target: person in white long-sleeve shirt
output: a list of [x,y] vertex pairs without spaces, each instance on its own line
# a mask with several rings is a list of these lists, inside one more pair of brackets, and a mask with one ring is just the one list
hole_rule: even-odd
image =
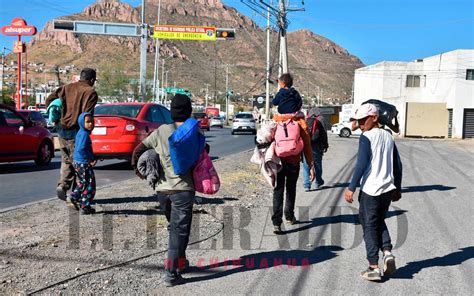
[[363,229],[363,235],[367,253],[367,259],[369,263],[369,268],[360,274],[365,280],[378,281],[383,277],[378,264],[379,258],[379,250],[383,251],[383,275],[388,276],[396,271],[395,258],[391,252],[392,248],[391,239],[385,221],[385,217],[391,202],[399,200],[401,196],[402,164],[392,135],[387,131],[378,127],[378,110],[373,104],[363,104],[354,114],[351,120],[357,120],[359,126],[363,132],[359,140],[359,147],[356,167],[350,184],[345,193],[346,202],[352,203],[356,187],[360,185],[359,206],[359,219]]

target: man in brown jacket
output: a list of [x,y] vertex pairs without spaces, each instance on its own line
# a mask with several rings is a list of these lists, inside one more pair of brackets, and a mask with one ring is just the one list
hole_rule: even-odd
[[77,120],[80,114],[84,112],[89,112],[93,114],[94,108],[98,100],[98,96],[93,86],[96,80],[96,70],[89,68],[84,68],[81,72],[79,81],[74,83],[59,87],[56,91],[49,95],[46,101],[47,106],[56,99],[60,97],[62,105],[60,123],[56,126],[61,150],[61,166],[60,177],[56,191],[59,199],[66,201],[66,192],[71,188],[75,175],[72,163],[72,159],[75,141],[75,137],[79,129]]

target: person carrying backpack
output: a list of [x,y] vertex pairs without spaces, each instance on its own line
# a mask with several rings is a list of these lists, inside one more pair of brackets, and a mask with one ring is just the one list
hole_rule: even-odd
[[[313,182],[315,174],[312,157],[311,144],[304,115],[301,112],[297,115],[289,114],[275,115],[273,119],[277,125],[275,133],[275,154],[281,158],[282,168],[277,174],[276,181],[276,185],[273,192],[273,209],[272,222],[274,226],[274,234],[282,234],[281,228],[283,212],[288,226],[297,223],[294,211],[296,196],[296,187],[300,169],[301,151],[309,161],[310,171],[310,178]],[[286,187],[286,198],[284,212],[283,209],[283,195]]]
[[[315,181],[314,179],[315,186],[315,190],[319,189],[320,187],[324,185],[324,181],[322,177],[322,161],[323,155],[327,150],[329,146],[328,143],[328,138],[326,130],[322,122],[320,112],[318,108],[313,108],[309,110],[307,118],[308,131],[310,136],[311,142],[313,161],[313,165],[315,169]],[[305,156],[303,160],[303,165],[304,187],[307,192],[311,190],[311,186],[312,182],[309,181],[310,169],[307,163]]]

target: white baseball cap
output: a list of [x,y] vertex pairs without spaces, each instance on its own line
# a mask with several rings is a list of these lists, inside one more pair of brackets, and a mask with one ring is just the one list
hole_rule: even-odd
[[350,121],[358,120],[369,116],[378,116],[378,110],[375,105],[368,103],[361,105],[351,116]]

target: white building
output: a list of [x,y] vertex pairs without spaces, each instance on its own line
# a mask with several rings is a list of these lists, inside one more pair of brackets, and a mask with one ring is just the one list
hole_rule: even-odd
[[396,106],[399,112],[400,136],[469,138],[474,136],[474,50],[455,50],[449,52],[411,62],[382,62],[355,70],[354,87],[354,106],[358,106],[363,102],[369,99],[377,99],[385,101]]

